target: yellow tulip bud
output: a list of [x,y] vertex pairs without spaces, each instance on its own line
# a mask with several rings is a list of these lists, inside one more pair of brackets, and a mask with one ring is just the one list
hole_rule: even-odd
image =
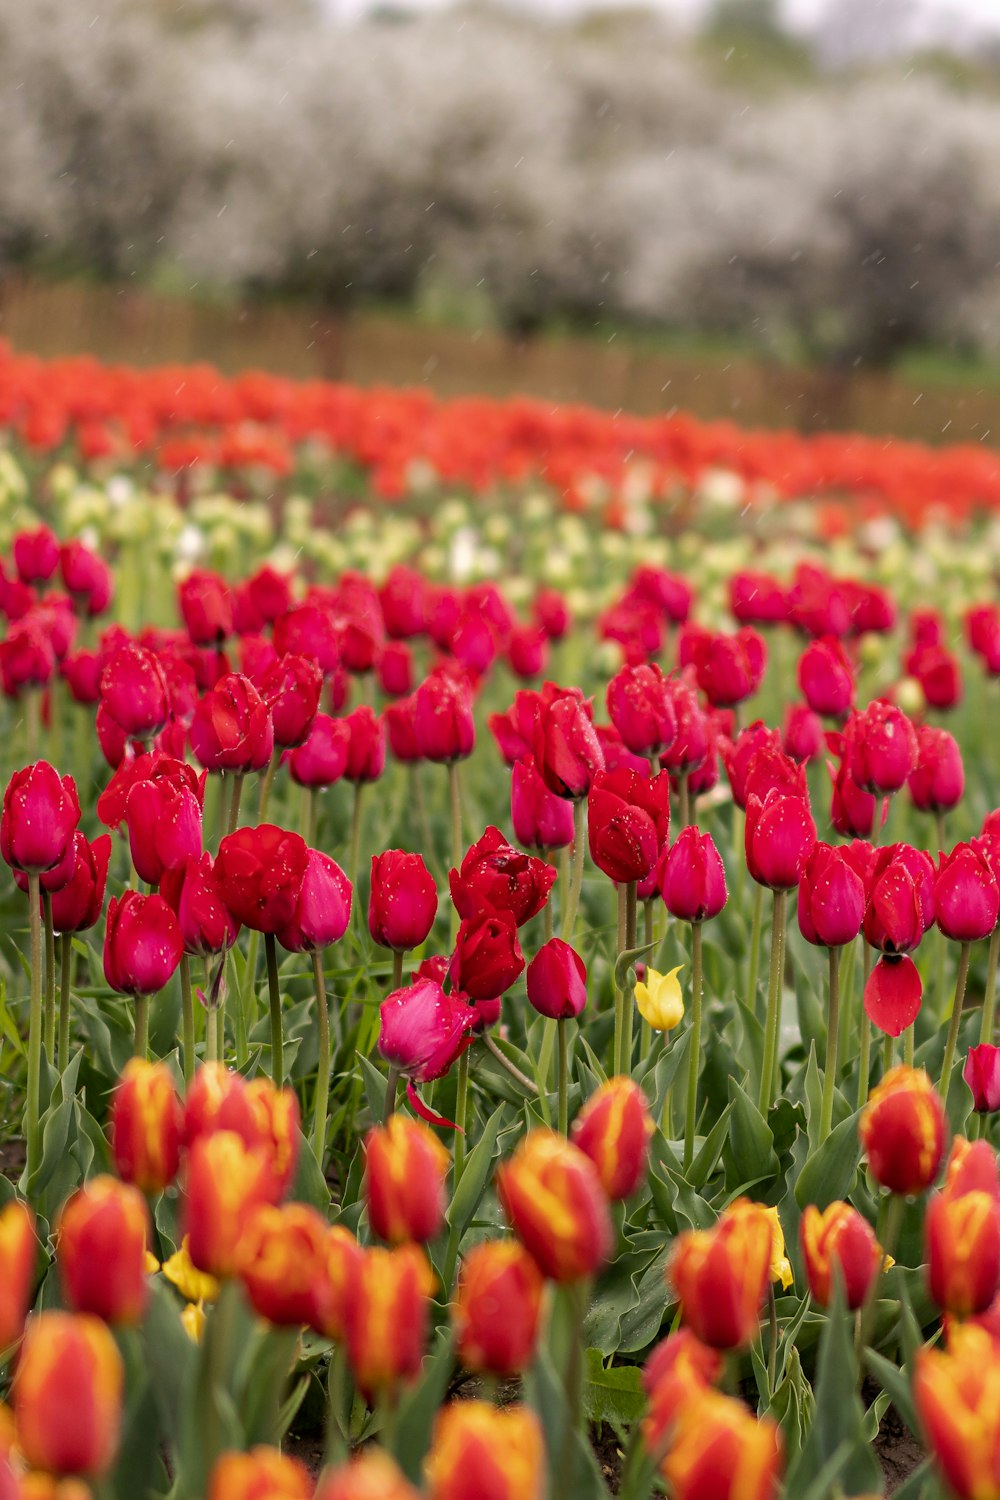
[[770,1268],[771,1281],[780,1281],[783,1289],[787,1289],[792,1284],[793,1276],[791,1265],[786,1253],[783,1231],[776,1206],[766,1209],[767,1216],[771,1222],[772,1234],[772,1248]]
[[684,1016],[684,1002],[680,984],[677,978],[681,965],[663,975],[654,969],[646,968],[645,980],[637,981],[634,988],[634,997],[641,1016],[656,1032],[669,1031],[678,1025]]

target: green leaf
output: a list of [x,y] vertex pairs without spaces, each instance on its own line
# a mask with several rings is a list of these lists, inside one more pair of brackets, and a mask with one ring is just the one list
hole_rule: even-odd
[[691,1185],[698,1189],[705,1186],[715,1169],[727,1140],[730,1116],[733,1107],[730,1102],[725,1108],[696,1153],[688,1177]]
[[815,1416],[798,1459],[789,1471],[787,1485],[789,1495],[798,1495],[811,1484],[844,1444],[848,1445],[848,1458],[837,1473],[845,1494],[871,1493],[881,1484],[881,1469],[866,1440],[863,1409],[858,1393],[858,1373],[853,1344],[851,1319],[845,1306],[842,1286],[837,1283],[820,1343],[815,1386]]
[[[547,1350],[540,1345],[533,1364],[524,1377],[525,1400],[542,1422],[549,1469],[549,1486],[545,1493],[574,1500],[607,1500],[608,1492],[589,1441],[578,1431],[567,1432],[569,1421],[564,1390]],[[569,1469],[568,1484],[564,1472],[565,1466]]]
[[637,1366],[605,1366],[601,1350],[589,1347],[585,1354],[585,1371],[583,1391],[584,1407],[589,1420],[595,1422],[607,1422],[619,1431],[641,1418],[647,1404],[643,1389],[641,1372]]
[[359,1051],[356,1056],[360,1066],[364,1084],[365,1093],[372,1120],[377,1123],[381,1123],[384,1115],[387,1089],[387,1077],[371,1061],[364,1053]]
[[730,1119],[725,1155],[733,1170],[731,1186],[757,1179],[766,1173],[777,1170],[773,1133],[756,1105],[749,1096],[744,1085],[740,1085],[734,1077],[729,1079],[729,1096],[732,1113]]
[[457,1231],[459,1241],[471,1222],[481,1201],[485,1187],[492,1173],[493,1164],[497,1153],[497,1141],[506,1106],[501,1104],[489,1118],[478,1141],[466,1161],[461,1179],[446,1213],[448,1224]]
[[860,1159],[860,1150],[857,1134],[858,1111],[840,1122],[817,1150],[807,1158],[795,1187],[795,1200],[801,1209],[811,1202],[822,1210],[835,1200],[847,1198],[853,1185]]
[[403,1471],[412,1482],[420,1482],[423,1459],[429,1446],[431,1430],[435,1416],[445,1397],[454,1362],[452,1337],[448,1329],[439,1329],[435,1347],[424,1363],[419,1381],[406,1392],[400,1402],[393,1433],[393,1451]]
[[651,952],[658,944],[651,943],[624,950],[619,954],[615,965],[614,976],[614,981],[616,989],[630,998],[635,981],[634,973],[630,978],[630,972],[636,963]]
[[329,1209],[331,1198],[330,1190],[310,1143],[304,1137],[300,1131],[297,1169],[290,1194],[292,1200],[310,1205],[325,1215]]
[[899,1415],[913,1433],[919,1433],[921,1429],[912,1396],[910,1381],[905,1373],[893,1362],[869,1348],[865,1355],[865,1363],[871,1375],[888,1394]]

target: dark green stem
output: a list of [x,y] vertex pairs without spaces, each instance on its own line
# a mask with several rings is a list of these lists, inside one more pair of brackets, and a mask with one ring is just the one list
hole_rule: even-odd
[[558,1131],[565,1136],[568,1132],[568,1095],[569,1055],[568,1020],[561,1018],[557,1021],[558,1033]]
[[150,995],[136,994],[135,999],[134,1022],[134,1055],[145,1060],[148,1056],[148,1032]]
[[587,805],[586,798],[579,798],[574,804],[574,835],[571,876],[563,914],[561,936],[567,943],[572,944],[581,894],[586,847],[586,827]]
[[[40,880],[38,873],[28,873],[28,886],[30,947],[30,999],[25,1122],[26,1152],[26,1177],[29,1183],[40,1165],[41,1147],[40,1114],[42,1035],[43,1029],[41,905]],[[33,696],[29,692],[29,703]]]
[[331,1066],[330,1020],[323,967],[323,958],[320,950],[314,950],[311,954],[317,1011],[318,1057],[316,1085],[313,1109],[313,1129],[312,1134],[313,1148],[317,1161],[322,1171],[325,1149]]
[[773,895],[773,911],[769,983],[765,1023],[764,1058],[758,1103],[762,1114],[766,1115],[772,1103],[777,1067],[779,1047],[779,1028],[783,971],[785,923],[787,892],[783,890],[774,890]]
[[283,1086],[283,1034],[281,1004],[279,986],[276,941],[274,933],[265,933],[265,951],[268,982],[272,1054],[272,1077],[275,1087],[279,1089]]
[[59,1012],[59,1048],[58,1063],[60,1070],[65,1070],[69,1061],[71,1005],[72,955],[72,934],[66,931],[60,935],[60,989]]
[[43,889],[42,893],[45,957],[44,1041],[46,1055],[50,1062],[54,1063],[56,1042],[56,976],[55,937],[52,916],[51,894]]
[[195,1070],[195,1024],[194,1003],[190,970],[190,960],[188,954],[184,953],[181,958],[179,968],[182,1008],[183,1071],[186,1086],[191,1084]]
[[939,1089],[942,1100],[946,1100],[961,1023],[971,954],[971,942],[963,942],[960,948],[959,965],[951,1019],[948,1031]]
[[824,1078],[819,1135],[820,1145],[831,1131],[834,1094],[838,1067],[840,992],[839,978],[840,950],[832,946],[828,951],[829,981],[829,997]]
[[702,1005],[702,935],[700,922],[691,923],[692,948],[691,1018],[687,1084],[684,1154],[683,1160],[685,1173],[689,1170],[693,1161],[695,1134],[697,1119],[697,1099],[701,1057]]

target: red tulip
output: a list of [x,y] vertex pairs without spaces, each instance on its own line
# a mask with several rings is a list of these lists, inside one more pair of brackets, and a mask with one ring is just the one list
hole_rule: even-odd
[[507,657],[511,670],[517,677],[529,681],[542,675],[546,668],[549,653],[548,646],[548,637],[544,631],[534,626],[516,627],[511,633],[507,646]]
[[402,641],[393,641],[384,646],[380,655],[378,665],[378,678],[381,689],[387,696],[397,698],[404,697],[412,692],[413,682],[413,662],[412,653],[408,645]]
[[582,958],[569,944],[558,938],[552,938],[541,947],[529,963],[526,978],[528,999],[534,1009],[542,1015],[552,1019],[561,1020],[578,1017],[585,1007],[587,998],[587,971]]
[[542,849],[567,848],[574,840],[574,819],[572,806],[563,798],[550,791],[536,769],[532,755],[513,764],[511,786],[511,815],[515,836],[524,846]]
[[238,673],[231,673],[220,679],[196,706],[190,728],[191,748],[199,764],[209,771],[234,772],[242,774],[261,769],[269,763],[274,747],[274,729],[269,709],[260,694],[249,679]]
[[476,1009],[444,991],[440,983],[432,979],[423,979],[388,995],[380,1006],[379,1052],[388,1063],[415,1083],[430,1081],[447,1073],[458,1056],[473,1042],[473,1030],[480,1022]]
[[40,761],[13,773],[5,791],[0,829],[0,851],[8,866],[32,874],[52,869],[64,859],[73,844],[73,836],[80,817],[80,808],[75,783],[71,777],[61,778],[47,761]]
[[865,710],[852,716],[845,731],[848,765],[853,780],[864,790],[880,795],[887,795],[900,790],[917,764],[918,744],[913,726],[902,710],[881,699],[870,702]]
[[207,852],[197,857],[192,857],[165,871],[159,891],[177,916],[185,952],[205,957],[223,952],[235,942],[240,925],[229,910],[223,898],[219,880],[211,855]]
[[11,626],[6,638],[0,645],[0,677],[5,697],[18,698],[24,690],[44,686],[53,678],[56,660],[52,645],[37,616],[29,615]]
[[96,1176],[69,1198],[61,1210],[56,1231],[56,1248],[61,1288],[66,1305],[75,1312],[92,1313],[106,1322],[129,1326],[141,1322],[148,1302],[149,1282],[146,1261],[149,1232],[149,1212],[140,1189],[110,1176]]
[[149,740],[161,731],[169,717],[169,698],[167,682],[162,668],[153,652],[131,642],[115,653],[104,669],[101,680],[101,705],[114,723],[126,736]]
[[118,992],[136,995],[150,995],[162,990],[175,971],[183,954],[183,944],[177,918],[162,897],[127,890],[121,898],[112,898],[108,905],[104,949],[104,973],[109,985]]
[[434,762],[453,762],[471,755],[475,742],[475,730],[471,690],[467,678],[449,671],[439,670],[430,674],[417,688],[413,702],[413,729],[416,746],[420,757]]
[[[758,752],[766,747],[780,748],[778,731],[770,728],[761,720],[757,720],[743,729],[734,741],[723,737],[719,746],[726,774],[730,784],[734,802],[739,809],[745,809],[747,797],[751,788],[748,784],[748,774]],[[763,796],[764,791],[757,794]]]
[[741,624],[781,624],[787,617],[788,608],[786,590],[770,575],[747,571],[741,571],[731,575],[728,582],[729,608],[735,619]]
[[950,854],[941,854],[939,867],[934,885],[933,900],[935,919],[940,930],[949,939],[959,942],[970,942],[989,936],[996,926],[1000,910],[1000,891],[985,852],[974,842],[957,845]]
[[874,947],[889,953],[901,953],[916,947],[934,919],[935,871],[928,854],[904,844],[895,844],[878,851],[868,880],[864,926],[866,940]]
[[630,1077],[612,1077],[597,1089],[577,1116],[573,1125],[572,1140],[594,1164],[605,1192],[611,1201],[619,1201],[632,1196],[646,1179],[650,1139],[655,1129],[646,1097],[637,1083]]
[[543,704],[551,701],[560,692],[550,683],[546,683],[541,691],[521,690],[515,693],[512,705],[505,713],[494,713],[488,716],[487,724],[506,763],[511,766],[531,755],[534,745],[535,729]]
[[673,742],[677,732],[677,723],[672,702],[668,694],[662,672],[657,665],[640,664],[622,668],[608,685],[606,699],[609,715],[616,729],[629,750],[641,754],[660,753]]
[[339,661],[334,623],[328,611],[313,604],[304,604],[289,609],[274,620],[273,637],[274,644],[279,656],[290,654],[306,656],[316,661],[325,677],[331,677],[336,670]]
[[534,857],[524,854],[507,843],[499,829],[491,825],[465,855],[460,870],[450,871],[450,889],[453,902],[461,917],[471,919],[494,912],[508,912],[519,928],[544,907],[557,874],[555,868]]
[[711,725],[708,716],[699,704],[694,688],[685,677],[668,679],[667,685],[677,724],[677,733],[673,742],[661,753],[660,764],[676,775],[692,771],[702,765],[709,753],[711,737]]
[[156,779],[137,781],[127,795],[125,813],[132,862],[140,879],[159,886],[166,870],[200,854],[202,849],[202,808],[200,799],[193,791],[164,777]]
[[797,907],[800,932],[810,943],[831,947],[838,947],[852,941],[860,932],[865,910],[866,899],[864,882],[846,855],[840,849],[818,841],[805,864],[800,881]]
[[827,741],[839,761],[837,769],[828,761],[827,765],[832,783],[831,822],[835,830],[842,835],[858,838],[868,838],[874,830],[877,804],[875,796],[859,787],[851,775],[844,737],[840,734],[827,736]]
[[301,746],[309,737],[318,709],[323,680],[319,666],[313,658],[288,654],[274,662],[264,674],[259,684],[261,696],[271,713],[275,745],[282,748]]
[[152,1063],[133,1057],[126,1065],[113,1093],[110,1112],[111,1142],[116,1172],[126,1182],[133,1183],[146,1195],[158,1194],[174,1181],[179,1167],[183,1113],[169,1067],[163,1063]]
[[313,788],[332,785],[343,777],[347,764],[350,730],[346,720],[333,718],[318,712],[314,717],[310,731],[305,741],[290,752],[288,762],[290,775],[297,784]]
[[51,895],[51,907],[53,927],[58,932],[80,932],[93,926],[97,921],[103,907],[111,850],[111,836],[105,833],[90,843],[81,832],[76,831],[73,836],[74,865],[71,880]]
[[854,672],[850,658],[840,641],[834,637],[824,637],[810,643],[803,652],[798,665],[798,684],[809,706],[816,714],[840,719],[847,715],[853,707],[855,694]]
[[694,660],[698,684],[712,707],[731,706],[744,701],[755,694],[762,680],[767,660],[767,649],[763,638],[750,627],[743,627],[733,637],[722,634],[704,636],[697,644]]
[[618,884],[644,879],[652,870],[667,839],[669,822],[669,778],[664,772],[650,779],[624,770],[598,772],[593,781],[588,801],[588,830],[591,855],[598,867]]
[[946,811],[955,807],[962,798],[965,782],[961,752],[955,739],[945,730],[926,724],[918,724],[915,728],[918,750],[917,761],[909,776],[907,783],[914,805],[922,811]]
[[973,1095],[973,1108],[975,1112],[983,1114],[994,1112],[1000,1108],[1000,1048],[987,1042],[973,1047],[969,1051],[963,1071],[963,1076]]
[[186,629],[192,642],[199,646],[219,645],[233,632],[233,613],[230,592],[223,579],[216,574],[203,570],[194,570],[178,585],[178,606]]
[[113,580],[110,568],[102,559],[78,540],[73,540],[62,545],[60,549],[60,569],[64,586],[73,598],[78,613],[92,617],[102,614],[108,607],[113,596]]
[[747,803],[745,838],[747,864],[752,878],[760,884],[773,889],[789,889],[797,884],[816,840],[816,830],[806,797],[771,790],[763,801],[752,793]]
[[604,755],[593,726],[591,706],[576,689],[558,691],[550,701],[541,705],[535,727],[533,747],[536,768],[549,790],[563,797],[576,800],[586,795],[595,775],[604,768]]
[[695,825],[681,830],[673,846],[664,850],[659,862],[659,885],[665,906],[672,915],[683,921],[698,922],[716,917],[726,904],[727,892],[724,866],[711,834],[703,834]]
[[420,855],[391,850],[379,855],[372,856],[368,924],[372,939],[381,946],[403,951],[418,947],[426,940],[433,926],[437,910],[438,898],[434,879]]
[[348,735],[346,761],[343,776],[352,783],[363,783],[378,780],[383,773],[385,764],[385,739],[382,721],[369,706],[363,705],[342,720]]
[[389,571],[379,591],[379,597],[387,633],[392,639],[403,640],[421,634],[425,628],[427,609],[427,584],[421,573],[396,563]]
[[13,557],[18,576],[22,582],[29,584],[46,582],[53,576],[59,563],[59,543],[53,532],[43,525],[34,530],[17,532],[13,540]]
[[496,912],[461,921],[450,966],[452,987],[475,1000],[494,1000],[511,986],[524,970],[525,963],[518,941],[514,917],[508,912]]
[[100,654],[96,651],[80,650],[65,657],[60,665],[60,675],[67,684],[73,701],[84,706],[92,706],[100,701],[100,686],[104,663]]
[[346,930],[350,920],[352,897],[351,883],[339,865],[329,856],[315,849],[309,849],[305,870],[299,889],[296,907],[292,917],[277,930],[276,937],[282,947],[295,952],[319,950],[340,939]]
[[270,824],[262,824],[255,828],[241,828],[222,839],[214,868],[223,902],[239,923],[253,930],[275,934],[294,920],[310,852],[301,836]]

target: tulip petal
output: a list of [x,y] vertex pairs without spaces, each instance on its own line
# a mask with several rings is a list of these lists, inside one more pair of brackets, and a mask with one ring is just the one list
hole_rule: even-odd
[[406,1093],[409,1103],[419,1117],[429,1124],[452,1129],[464,1134],[465,1132],[457,1124],[442,1116],[437,1114],[424,1103],[417,1092],[412,1080],[407,1083]]
[[921,1007],[922,985],[919,972],[909,956],[885,955],[877,962],[865,986],[864,997],[864,1010],[876,1027],[894,1037],[899,1036],[915,1019]]

